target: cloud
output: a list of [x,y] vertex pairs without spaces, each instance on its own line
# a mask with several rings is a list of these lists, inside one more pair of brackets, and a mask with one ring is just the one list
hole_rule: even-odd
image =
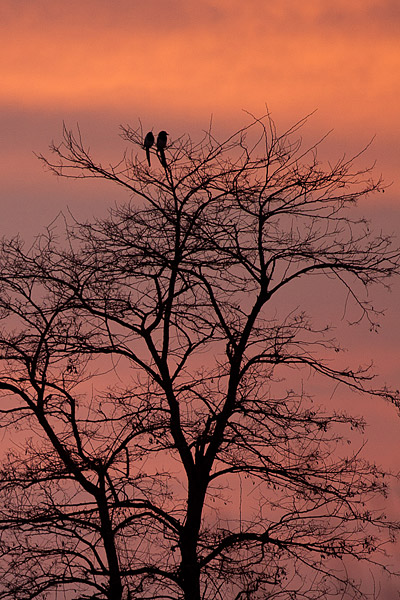
[[396,140],[393,135],[398,118],[400,56],[398,36],[393,35],[393,24],[398,22],[399,6],[395,1],[361,0],[327,3],[322,0],[267,2],[260,0],[241,1],[237,0],[149,0],[145,2],[94,0],[64,2],[41,0],[12,0],[1,2],[2,41],[4,50],[0,57],[1,86],[0,103],[4,113],[10,107],[26,113],[112,113],[132,118],[155,115],[157,120],[191,120],[203,128],[213,112],[216,122],[238,120],[242,108],[261,114],[267,102],[277,120],[291,122],[318,107],[322,122],[320,131],[338,127],[349,144],[363,135],[363,145],[377,132],[384,153],[385,139],[392,140],[386,158],[395,168]]
[[[389,96],[400,86],[396,76],[400,66],[397,40],[378,31],[371,45],[371,32],[364,23],[371,25],[376,3],[367,1],[365,11],[357,1],[348,8],[343,1],[329,9],[321,2],[283,2],[276,6],[254,0],[247,3],[173,1],[166,3],[158,0],[136,3],[121,0],[113,5],[106,1],[78,3],[18,2],[21,12],[17,14],[14,3],[5,3],[3,43],[7,50],[0,59],[3,83],[0,102],[35,107],[55,104],[68,108],[80,106],[131,106],[133,101],[140,107],[150,106],[160,111],[167,104],[175,110],[197,113],[200,108],[249,107],[264,100],[289,110],[295,105],[303,112],[331,101],[347,104],[346,110],[352,112],[355,103],[346,99],[350,96],[364,100],[357,112],[376,102],[388,103]],[[386,2],[386,14],[390,15],[391,2]],[[364,25],[355,28],[356,19]]]

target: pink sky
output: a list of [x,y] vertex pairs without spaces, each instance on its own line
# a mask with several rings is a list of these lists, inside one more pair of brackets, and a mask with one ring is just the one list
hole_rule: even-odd
[[[387,181],[396,180],[399,152],[400,43],[398,33],[400,10],[397,0],[338,0],[331,4],[323,0],[283,0],[279,2],[224,0],[149,0],[145,2],[97,0],[52,1],[2,0],[0,7],[0,30],[2,49],[0,54],[1,102],[0,175],[7,194],[2,200],[11,226],[22,228],[26,202],[30,212],[29,190],[33,190],[45,223],[65,202],[64,194],[78,196],[78,189],[67,193],[63,184],[55,186],[41,170],[31,150],[44,150],[51,139],[59,136],[62,119],[72,126],[78,120],[92,147],[100,151],[118,147],[118,126],[121,122],[136,125],[139,116],[146,127],[165,128],[177,136],[187,131],[195,135],[207,126],[212,113],[217,131],[230,131],[244,122],[242,108],[261,115],[267,103],[278,125],[282,128],[318,108],[308,130],[316,135],[335,129],[330,142],[333,153],[357,150],[376,135],[376,140],[367,158],[376,160]],[[384,202],[396,211],[400,183],[396,181]],[[59,197],[50,205],[45,201],[47,193]],[[13,207],[7,207],[7,199],[12,199]]]
[[[70,127],[78,122],[94,153],[114,160],[125,147],[118,137],[119,123],[137,126],[139,117],[146,128],[165,129],[175,138],[187,131],[195,137],[208,125],[212,113],[216,133],[228,133],[247,122],[242,109],[262,115],[266,102],[280,129],[318,108],[307,129],[312,140],[333,128],[323,153],[333,159],[344,152],[355,152],[377,136],[365,159],[367,164],[377,160],[377,170],[391,186],[384,195],[366,201],[365,210],[377,226],[400,230],[399,130],[400,126],[400,3],[396,0],[307,0],[299,1],[233,0],[71,0],[66,3],[59,0],[2,0],[0,7],[0,108],[1,235],[12,235],[19,231],[30,238],[67,206],[78,217],[89,217],[123,196],[106,183],[59,181],[45,172],[31,151],[44,152],[52,139],[59,139],[63,119]],[[389,313],[379,336],[368,337],[364,330],[348,333],[354,355],[375,356],[377,366],[390,384],[400,387],[398,340],[400,336],[399,317],[400,282],[396,283],[390,296],[382,296],[381,303]],[[375,422],[370,431],[371,443],[385,456],[396,456],[398,468],[400,421],[391,407],[367,407]]]
[[[283,0],[279,2],[224,0],[148,0],[144,2],[97,0],[50,1],[2,0],[0,7],[0,72],[2,84],[0,88],[0,166],[2,218],[1,234],[21,233],[32,236],[67,206],[78,216],[89,217],[122,195],[106,184],[57,180],[44,171],[32,152],[44,152],[52,139],[59,139],[63,119],[70,127],[79,122],[84,136],[96,154],[106,160],[118,159],[125,146],[118,136],[118,125],[127,123],[136,126],[140,117],[144,128],[167,129],[173,137],[189,131],[196,138],[212,117],[216,133],[227,134],[247,121],[243,109],[262,115],[267,103],[278,126],[282,129],[317,108],[306,130],[311,140],[333,129],[324,147],[324,156],[334,159],[343,152],[355,152],[377,136],[365,157],[366,165],[377,159],[376,172],[392,185],[385,194],[367,200],[364,207],[377,225],[398,231],[400,222],[399,138],[400,116],[400,6],[397,0],[338,0],[333,4],[320,0]],[[397,320],[398,289],[384,302],[394,310],[390,324],[391,370],[399,331]]]

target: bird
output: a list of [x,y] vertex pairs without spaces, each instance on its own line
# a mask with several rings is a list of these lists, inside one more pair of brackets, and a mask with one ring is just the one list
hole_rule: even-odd
[[153,146],[154,142],[154,137],[153,133],[150,131],[145,135],[143,146],[146,152],[146,155],[149,166],[151,166],[150,157],[150,148]]
[[166,165],[167,167],[166,162],[164,150],[166,146],[167,142],[167,137],[168,133],[166,131],[162,130],[163,131],[160,131],[157,137],[157,149],[160,155],[160,161],[162,165],[165,169]]

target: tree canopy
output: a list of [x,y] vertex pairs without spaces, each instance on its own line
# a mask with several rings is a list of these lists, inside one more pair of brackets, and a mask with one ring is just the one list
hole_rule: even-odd
[[354,208],[358,200],[385,189],[369,168],[358,168],[359,156],[326,164],[318,159],[319,143],[304,149],[299,135],[306,118],[281,135],[268,114],[219,142],[209,130],[198,143],[185,135],[169,142],[163,155],[146,160],[141,129],[122,128],[122,135],[131,147],[118,165],[105,167],[95,161],[78,133],[64,128],[62,143],[51,146],[51,157],[41,157],[47,167],[62,177],[106,179],[126,189],[131,199],[110,209],[108,216],[81,223],[71,220],[62,227],[50,226],[28,249],[20,238],[2,241],[0,252],[0,424],[14,437],[0,470],[0,600],[54,598],[228,600],[362,598],[365,590],[346,571],[346,561],[356,559],[384,565],[383,550],[400,526],[374,507],[374,499],[387,494],[385,472],[344,443],[351,430],[363,428],[363,419],[339,409],[333,400],[309,394],[304,383],[310,373],[321,379],[341,384],[349,393],[364,393],[400,405],[395,392],[376,384],[371,369],[345,365],[338,339],[293,300],[305,281],[322,289],[325,281],[343,288],[363,320],[375,328],[378,311],[369,300],[369,290],[399,273],[399,250],[389,235],[374,232]]

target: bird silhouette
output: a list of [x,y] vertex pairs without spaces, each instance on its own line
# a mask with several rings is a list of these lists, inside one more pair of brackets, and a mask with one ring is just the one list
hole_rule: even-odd
[[164,168],[167,166],[165,157],[165,153],[164,150],[167,144],[167,132],[163,130],[164,131],[160,131],[157,137],[157,149],[159,153],[160,157],[160,161],[162,165]]
[[150,157],[150,149],[153,145],[154,143],[154,139],[155,139],[153,134],[151,131],[146,134],[144,141],[143,146],[146,152],[146,155],[149,166],[151,166]]

